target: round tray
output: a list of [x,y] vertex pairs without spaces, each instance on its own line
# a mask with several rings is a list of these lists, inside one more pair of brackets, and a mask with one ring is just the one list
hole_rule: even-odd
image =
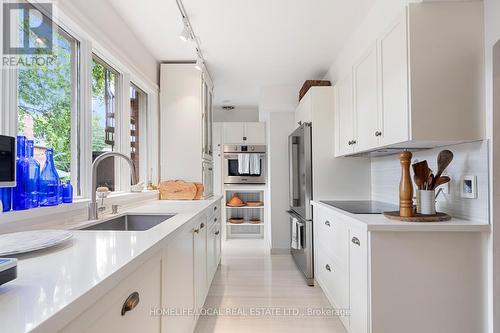
[[407,222],[442,222],[451,220],[451,216],[445,213],[439,212],[433,215],[426,215],[414,213],[416,214],[412,217],[401,217],[399,211],[393,211],[391,212],[384,212],[384,216],[389,219]]
[[227,220],[229,221],[228,222],[232,224],[240,224],[244,223],[244,219],[242,218],[231,218]]
[[233,204],[227,203],[226,205],[229,207],[243,207],[247,205],[245,203],[241,204]]
[[250,201],[246,202],[247,206],[252,207],[258,207],[263,206],[263,202],[259,201]]
[[0,235],[0,256],[4,256],[20,254],[34,251],[54,246],[66,241],[73,237],[73,233],[65,230],[33,230],[35,231],[30,231],[11,233]]
[[250,223],[253,224],[259,224],[263,222],[259,219],[251,219],[247,221]]

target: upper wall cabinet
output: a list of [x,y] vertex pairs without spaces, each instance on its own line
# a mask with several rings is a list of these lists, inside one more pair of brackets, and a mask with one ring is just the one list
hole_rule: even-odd
[[388,148],[430,148],[439,146],[484,139],[483,74],[483,19],[481,2],[435,2],[431,3],[411,3],[404,11],[352,65],[352,73],[349,77],[339,80],[335,86],[336,102],[335,118],[336,124],[336,156],[348,155]]
[[266,128],[265,123],[257,122],[224,122],[223,125],[223,140],[224,144],[257,144],[266,145]]

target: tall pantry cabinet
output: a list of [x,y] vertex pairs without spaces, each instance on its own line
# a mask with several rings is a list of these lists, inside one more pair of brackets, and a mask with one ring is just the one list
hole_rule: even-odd
[[160,90],[160,162],[161,180],[181,180],[204,183],[204,197],[210,197],[213,193],[213,150],[212,134],[213,118],[212,112],[213,94],[213,85],[209,75],[205,70],[201,71],[196,69],[193,63],[170,63],[161,65]]

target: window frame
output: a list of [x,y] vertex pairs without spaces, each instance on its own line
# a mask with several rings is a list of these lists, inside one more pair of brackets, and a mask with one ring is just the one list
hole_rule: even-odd
[[[72,119],[72,140],[77,144],[72,144],[72,171],[75,163],[78,167],[78,180],[71,180],[74,185],[79,179],[80,189],[75,191],[75,201],[89,200],[91,192],[92,139],[91,119],[92,115],[92,62],[94,55],[102,60],[118,73],[119,83],[117,89],[122,97],[117,99],[116,112],[124,119],[129,119],[130,109],[129,89],[131,83],[144,92],[146,97],[145,119],[142,125],[146,126],[147,130],[143,131],[145,138],[140,140],[148,145],[141,150],[140,165],[140,180],[146,182],[151,181],[155,183],[159,181],[159,85],[144,74],[124,55],[111,45],[103,46],[99,34],[94,31],[91,26],[82,21],[75,22],[74,15],[70,16],[62,10],[55,4],[52,19],[53,24],[77,42],[78,74],[74,76],[74,87],[73,93],[79,96],[73,99],[72,108],[78,109],[78,113]],[[3,68],[0,72],[0,95],[2,100],[0,104],[0,133],[13,136],[17,135],[17,69],[7,70]],[[121,133],[116,151],[130,155],[130,135],[126,136],[125,133],[129,133],[129,122],[120,121]],[[121,170],[117,178],[120,184],[118,193],[130,191],[128,168],[115,164],[115,169]],[[2,40],[2,29],[0,25],[0,43]],[[0,5],[0,15],[2,10]]]

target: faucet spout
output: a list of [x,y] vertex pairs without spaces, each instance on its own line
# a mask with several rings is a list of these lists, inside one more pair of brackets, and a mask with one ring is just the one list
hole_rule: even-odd
[[97,178],[97,169],[100,163],[105,159],[111,157],[119,157],[127,161],[130,167],[131,173],[132,183],[137,184],[138,182],[136,174],[136,170],[134,162],[127,156],[121,153],[115,152],[107,152],[98,156],[94,161],[92,165],[91,180],[92,178],[91,191],[91,201],[89,204],[89,209],[88,220],[94,220],[98,218],[98,213],[96,196]]

